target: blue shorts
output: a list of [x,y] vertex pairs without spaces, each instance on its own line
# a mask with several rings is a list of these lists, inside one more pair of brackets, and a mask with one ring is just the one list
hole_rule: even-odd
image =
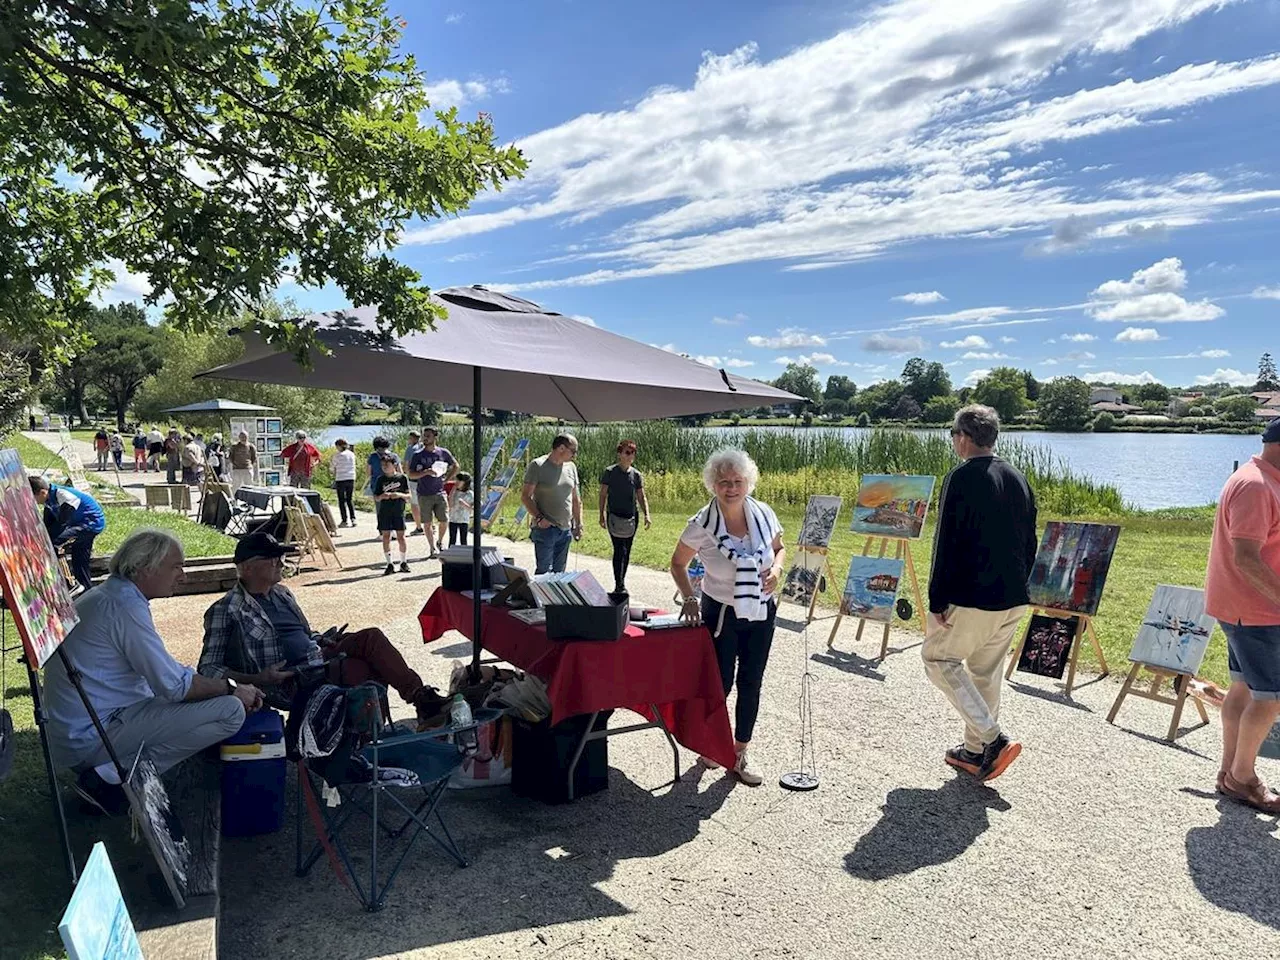
[[1219,621],[1228,641],[1229,673],[1232,680],[1247,684],[1254,700],[1280,700],[1280,625],[1248,626]]

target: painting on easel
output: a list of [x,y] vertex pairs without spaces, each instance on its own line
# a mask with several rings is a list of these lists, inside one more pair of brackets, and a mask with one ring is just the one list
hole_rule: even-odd
[[1036,614],[1031,617],[1017,664],[1017,671],[1058,679],[1062,679],[1070,658],[1071,647],[1079,629],[1080,617],[1059,618]]
[[818,588],[826,556],[801,550],[787,572],[781,591],[782,598],[799,605],[807,607],[811,605],[814,595]]
[[1047,523],[1028,584],[1031,605],[1083,614],[1090,616],[1096,615],[1120,531],[1119,526],[1098,524],[1054,521]]
[[1129,656],[1130,661],[1183,674],[1196,674],[1205,655],[1215,622],[1205,611],[1204,590],[1159,584],[1155,591]]
[[0,450],[0,578],[27,655],[33,668],[43,667],[78,620],[50,538],[31,490],[26,473],[16,450]]
[[839,607],[839,615],[886,623],[891,623],[903,570],[903,560],[895,558],[853,557]]
[[936,478],[932,476],[867,474],[862,476],[854,508],[851,531],[870,536],[903,539],[917,539],[921,536]]
[[805,547],[826,549],[829,545],[835,526],[842,498],[838,496],[828,496],[816,495],[810,497],[807,504],[798,544]]

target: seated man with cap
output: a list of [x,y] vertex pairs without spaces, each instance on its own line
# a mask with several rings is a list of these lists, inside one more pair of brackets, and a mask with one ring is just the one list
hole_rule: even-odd
[[197,670],[211,678],[227,678],[261,687],[272,704],[287,708],[297,690],[299,674],[317,671],[329,683],[353,686],[372,679],[395,689],[404,700],[415,707],[420,724],[442,717],[445,700],[435,688],[427,686],[380,629],[370,627],[350,634],[334,629],[320,635],[312,630],[293,593],[282,584],[283,557],[297,549],[266,533],[253,533],[240,540],[233,555],[239,578],[236,585],[206,611],[204,645]]

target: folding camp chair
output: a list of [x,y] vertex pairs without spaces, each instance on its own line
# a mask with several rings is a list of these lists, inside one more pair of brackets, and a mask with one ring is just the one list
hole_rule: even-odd
[[[439,809],[451,774],[463,763],[464,755],[459,744],[446,739],[498,718],[500,710],[480,710],[471,725],[442,727],[419,733],[390,726],[381,729],[362,753],[372,765],[371,781],[336,785],[341,803],[330,813],[317,790],[320,779],[304,759],[297,760],[298,782],[296,805],[296,876],[305,877],[322,855],[327,855],[340,881],[349,888],[368,912],[381,911],[391,887],[419,835],[426,834],[462,868],[469,864],[451,835]],[[360,881],[359,868],[342,833],[359,813],[371,823],[367,887]],[[420,782],[415,786],[381,779],[389,766],[412,771]],[[303,853],[304,804],[318,838],[305,858]],[[379,881],[379,863],[394,862],[384,881]],[[387,823],[388,813],[399,822],[393,826]]]

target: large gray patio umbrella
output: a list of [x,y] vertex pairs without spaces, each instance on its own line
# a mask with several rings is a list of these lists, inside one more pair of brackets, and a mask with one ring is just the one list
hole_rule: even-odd
[[[481,476],[481,406],[549,416],[582,423],[660,418],[804,401],[801,397],[549,311],[532,302],[479,287],[455,287],[437,291],[433,296],[450,314],[435,330],[395,337],[378,333],[376,307],[311,314],[298,322],[316,324],[316,338],[331,353],[313,356],[310,370],[299,365],[288,351],[272,347],[255,335],[245,335],[246,349],[242,358],[196,376],[334,389],[351,393],[375,393],[418,400],[473,405],[473,476]],[[480,592],[480,510],[473,511],[474,668],[478,668],[481,635]]]
[[210,413],[233,412],[272,412],[276,408],[220,398],[215,398],[210,400],[202,401],[168,409],[161,411],[167,413]]

